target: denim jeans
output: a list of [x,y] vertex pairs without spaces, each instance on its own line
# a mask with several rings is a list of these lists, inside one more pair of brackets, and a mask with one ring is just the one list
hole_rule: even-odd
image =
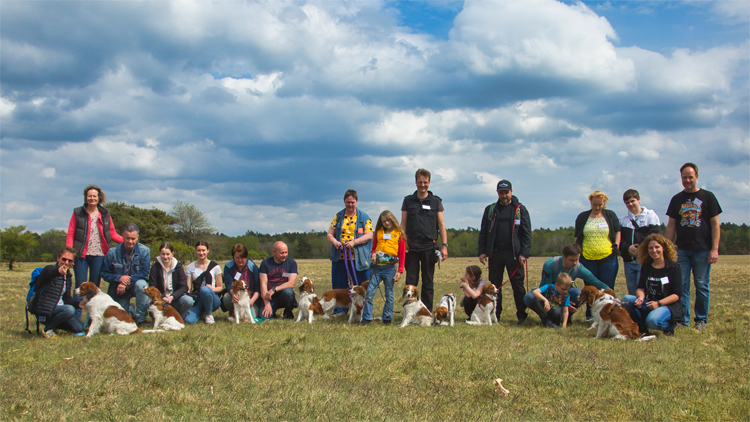
[[184,321],[186,314],[194,305],[194,299],[190,296],[186,294],[180,297],[178,302],[171,305],[179,312]]
[[[104,259],[104,256],[87,256],[82,258],[76,258],[73,267],[75,278],[75,288],[80,287],[85,282],[90,281],[99,287],[101,279],[100,275]],[[76,307],[75,312],[75,316],[81,321],[82,309]],[[80,299],[73,291],[72,294],[73,300],[79,301]]]
[[598,260],[587,260],[581,253],[580,263],[586,268],[599,280],[608,286],[609,288],[614,289],[615,282],[619,267],[619,263],[618,256],[612,252],[608,257]]
[[278,309],[283,308],[283,318],[294,319],[293,309],[299,307],[295,297],[294,290],[290,288],[286,288],[278,291],[272,297],[270,303],[274,314]]
[[[657,330],[665,332],[674,332],[674,325],[670,323],[671,317],[671,312],[667,306],[661,306],[651,311],[647,306],[645,301],[640,307],[636,307],[634,303],[637,297],[633,295],[625,295],[622,300],[623,304],[631,303],[635,311],[635,315],[639,316],[638,320],[633,319],[638,323],[641,330],[644,326],[651,330]],[[633,316],[633,312],[631,312],[631,316]]]
[[690,322],[690,275],[692,271],[696,294],[695,305],[695,321],[706,323],[709,310],[710,298],[710,274],[711,266],[708,262],[709,250],[692,250],[678,249],[677,251],[679,264],[682,272],[683,292],[680,300],[683,306],[684,322],[688,326]]
[[149,286],[146,280],[130,280],[136,284],[134,284],[134,293],[136,300],[136,304],[135,315],[130,307],[130,298],[116,300],[134,319],[138,323],[146,321],[150,300],[144,292],[144,289]]
[[74,333],[80,333],[84,331],[84,328],[80,318],[75,318],[75,308],[70,305],[57,305],[50,316],[46,321],[44,325],[45,326],[44,330],[46,331],[57,328]]
[[[346,262],[343,260],[333,261],[331,270],[332,278],[332,289],[349,289],[349,280],[347,276],[347,269]],[[363,271],[357,271],[351,276],[356,277],[356,285],[362,284],[365,280],[369,280],[370,276],[369,270],[365,270]],[[351,262],[349,264],[349,274],[352,271]]]
[[204,286],[199,290],[198,298],[193,307],[189,309],[184,318],[183,318],[186,324],[192,325],[197,323],[201,316],[209,315],[219,308],[221,301],[217,294],[209,287]]
[[396,271],[396,265],[391,264],[387,265],[373,265],[371,268],[371,279],[367,290],[365,303],[362,315],[362,320],[372,320],[373,302],[374,297],[380,283],[382,281],[385,288],[385,303],[383,308],[382,317],[382,321],[391,321],[393,313],[394,299],[393,293],[394,287],[394,278]]
[[631,262],[624,262],[623,264],[624,274],[626,279],[627,289],[629,295],[636,295],[637,288],[640,276],[641,266],[636,260]]

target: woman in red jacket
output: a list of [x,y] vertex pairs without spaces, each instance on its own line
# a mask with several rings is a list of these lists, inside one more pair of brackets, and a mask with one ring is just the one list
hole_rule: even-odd
[[[77,289],[85,281],[90,281],[99,286],[101,269],[105,257],[109,249],[109,244],[113,241],[119,244],[123,242],[122,237],[116,233],[109,210],[100,205],[105,202],[106,197],[99,186],[89,185],[84,190],[84,205],[74,209],[69,225],[66,242],[66,246],[74,248],[77,254],[73,268],[75,277],[75,285]],[[80,318],[81,310],[77,308],[76,315]]]

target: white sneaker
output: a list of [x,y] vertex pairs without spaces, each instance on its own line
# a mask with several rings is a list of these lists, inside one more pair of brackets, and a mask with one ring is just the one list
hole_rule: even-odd
[[205,316],[204,320],[206,324],[214,324],[215,321],[214,320],[213,315],[210,314]]
[[43,337],[47,339],[55,338],[57,337],[53,330],[49,330],[47,331],[42,331],[41,333],[42,337]]

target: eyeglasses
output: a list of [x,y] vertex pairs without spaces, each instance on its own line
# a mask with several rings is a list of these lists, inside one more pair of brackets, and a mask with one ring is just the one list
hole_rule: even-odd
[[74,263],[74,259],[60,258],[61,261],[65,263],[70,263],[70,264]]

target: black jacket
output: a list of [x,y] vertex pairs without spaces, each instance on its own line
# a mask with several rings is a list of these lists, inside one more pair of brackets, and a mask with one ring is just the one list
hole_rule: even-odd
[[35,293],[34,306],[30,311],[37,316],[50,317],[58,303],[64,287],[66,292],[62,295],[64,304],[78,307],[79,302],[72,299],[71,290],[73,285],[70,271],[64,276],[59,273],[57,264],[45,267],[39,275],[34,288]]
[[[182,296],[188,293],[188,286],[185,272],[182,264],[178,261],[174,270],[172,273],[173,302],[172,303],[176,305]],[[163,295],[165,292],[165,281],[163,275],[163,268],[161,263],[157,260],[151,267],[149,274],[148,283],[149,287],[156,287]]]
[[[511,228],[512,236],[513,254],[516,259],[520,254],[527,258],[530,256],[531,242],[531,226],[530,217],[528,212],[524,205],[519,202],[517,197],[513,194],[510,205],[514,210],[514,218],[511,220],[513,225]],[[479,236],[478,245],[478,255],[486,255],[489,259],[492,255],[496,232],[495,223],[499,215],[497,203],[488,205],[485,209],[483,214]]]
[[[616,237],[616,233],[621,231],[619,220],[615,212],[607,209],[603,209],[602,212],[609,228],[609,238],[612,245],[612,250],[614,254],[619,254],[619,246],[615,243]],[[587,221],[590,216],[591,210],[587,210],[579,214],[575,221],[575,242],[582,247],[584,235],[583,232],[584,227]]]

